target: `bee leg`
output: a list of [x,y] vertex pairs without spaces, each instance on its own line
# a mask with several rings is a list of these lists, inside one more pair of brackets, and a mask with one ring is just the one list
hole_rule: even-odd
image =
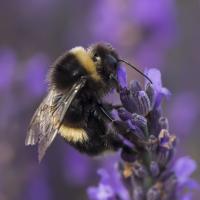
[[117,109],[124,107],[122,105],[118,104],[114,105],[112,105],[113,109],[119,110]]
[[99,106],[102,113],[110,122],[113,122],[114,120],[107,112],[102,106]]
[[111,111],[114,109],[116,109],[116,110],[124,106],[120,105],[122,104],[117,104],[113,105],[112,103],[104,102],[98,102],[98,105],[102,107],[106,110],[110,112]]
[[98,107],[99,107],[101,112],[110,122],[114,122],[115,121],[109,113],[110,112],[114,109],[118,109],[122,107],[122,105],[113,105],[110,103],[106,103],[98,102]]

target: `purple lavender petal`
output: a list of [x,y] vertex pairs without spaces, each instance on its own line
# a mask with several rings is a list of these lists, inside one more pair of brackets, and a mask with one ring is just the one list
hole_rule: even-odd
[[111,200],[112,198],[115,199],[114,197],[117,196],[122,200],[130,200],[130,198],[128,192],[125,188],[121,180],[121,176],[119,172],[118,172],[116,168],[115,168],[111,170],[107,171],[104,169],[100,169],[99,168],[98,173],[101,177],[101,179],[99,185],[96,187],[90,187],[87,192],[91,200]]
[[176,175],[178,178],[178,180],[180,184],[184,184],[188,179],[192,173],[196,170],[197,166],[196,162],[189,157],[185,156],[187,157],[182,157],[177,160],[174,166],[174,170],[176,174]]
[[118,111],[114,109],[114,110],[111,111],[112,118],[113,117],[115,120],[119,120],[120,119],[118,113]]
[[119,67],[117,71],[117,75],[118,79],[119,82],[121,87],[124,88],[125,87],[126,89],[128,85],[127,82],[127,78],[126,69],[123,67]]
[[[171,95],[170,91],[166,88],[165,89],[162,85],[161,76],[161,74],[159,70],[155,68],[150,68],[152,69],[147,70],[145,74],[151,79],[153,83],[153,87],[155,92],[155,105],[153,106],[157,107],[159,106],[163,98],[164,97],[169,98]],[[148,82],[145,83],[148,84]]]
[[87,192],[89,199],[94,200],[112,200],[114,198],[114,194],[115,195],[113,190],[111,186],[109,185],[99,184],[99,186],[97,187],[89,187],[87,190]]
[[[146,70],[146,74],[151,80],[153,82],[154,88],[156,91],[160,90],[160,89],[162,86],[161,78],[161,74],[159,70],[155,68],[151,68],[151,69]],[[146,83],[147,84],[148,84],[147,80]]]

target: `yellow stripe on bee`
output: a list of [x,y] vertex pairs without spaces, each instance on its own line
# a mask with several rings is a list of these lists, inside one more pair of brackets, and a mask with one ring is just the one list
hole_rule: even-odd
[[72,48],[70,51],[79,61],[86,71],[90,74],[93,79],[97,81],[100,80],[100,76],[98,74],[96,70],[96,68],[95,64],[91,58],[83,47],[74,47],[76,48]]
[[78,128],[66,127],[68,126],[62,125],[59,130],[60,135],[65,138],[68,142],[75,142],[73,143],[79,142],[81,143],[88,140],[88,136],[84,129]]

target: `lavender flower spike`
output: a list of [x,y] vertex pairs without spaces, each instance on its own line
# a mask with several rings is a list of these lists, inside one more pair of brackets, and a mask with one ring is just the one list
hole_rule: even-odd
[[124,146],[121,151],[121,158],[118,162],[117,168],[111,172],[102,169],[98,172],[101,176],[101,181],[97,187],[90,187],[88,190],[89,199],[94,200],[192,200],[192,192],[199,187],[198,183],[190,177],[190,176],[196,168],[196,163],[191,158],[187,157],[180,158],[173,164],[172,159],[175,152],[177,141],[176,143],[177,138],[175,134],[170,131],[168,119],[163,114],[161,105],[163,97],[167,97],[171,94],[168,89],[162,86],[161,75],[157,69],[151,69],[145,73],[150,77],[154,84],[145,83],[145,90],[137,81],[133,81],[129,84],[127,83],[125,70],[118,73],[118,79],[120,82],[121,88],[119,92],[122,105],[122,107],[117,110],[119,118],[113,123],[113,125],[124,142]]

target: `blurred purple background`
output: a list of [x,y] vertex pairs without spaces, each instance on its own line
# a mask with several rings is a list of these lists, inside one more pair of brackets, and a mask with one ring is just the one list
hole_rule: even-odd
[[[13,1],[1,0],[0,15],[0,113],[0,200],[46,200],[87,199],[86,194],[87,186],[96,184],[98,179],[96,169],[100,166],[110,166],[110,157],[93,159],[78,153],[58,137],[51,147],[40,166],[37,162],[36,148],[24,147],[24,141],[29,121],[34,111],[44,96],[47,88],[45,81],[46,75],[49,65],[64,51],[78,45],[86,47],[94,42],[101,41],[110,42],[117,50],[122,57],[136,64],[142,69],[156,67],[161,70],[164,83],[172,92],[172,98],[165,106],[165,113],[169,118],[171,132],[179,135],[179,141],[178,154],[191,155],[199,164],[200,160],[198,149],[200,137],[199,133],[200,127],[199,119],[200,115],[200,92],[199,87],[200,81],[200,28],[199,24],[200,14],[200,0],[191,1],[183,0],[157,0],[153,1],[145,0],[100,0],[95,1],[89,0],[81,1],[75,0],[71,1],[61,0],[23,0]],[[143,77],[128,69],[129,79],[138,79],[143,81]],[[193,175],[200,181],[200,169]]]

